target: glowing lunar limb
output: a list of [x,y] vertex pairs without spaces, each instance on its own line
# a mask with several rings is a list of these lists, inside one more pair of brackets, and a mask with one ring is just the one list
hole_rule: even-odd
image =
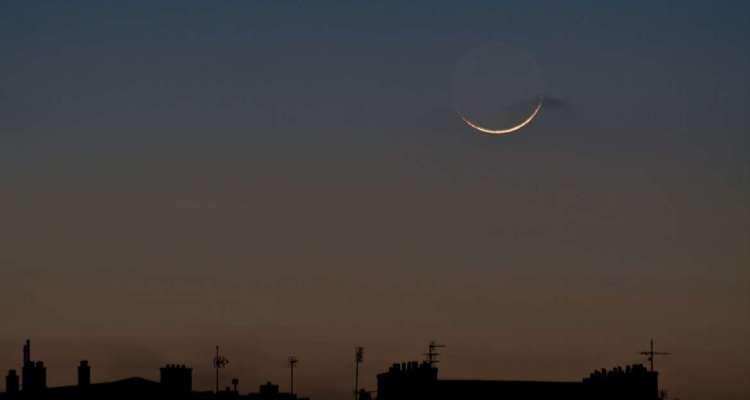
[[523,128],[529,124],[537,115],[540,111],[542,107],[543,102],[543,98],[540,98],[538,104],[530,115],[524,120],[520,123],[512,127],[504,129],[492,129],[483,127],[469,120],[463,116],[461,116],[462,119],[466,124],[482,133],[499,135],[512,133],[517,131]]

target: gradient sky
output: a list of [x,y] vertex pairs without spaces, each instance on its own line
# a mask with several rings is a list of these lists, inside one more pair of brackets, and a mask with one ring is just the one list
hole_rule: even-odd
[[[269,379],[287,385],[286,359],[290,353],[301,358],[295,387],[317,399],[349,399],[354,345],[366,346],[363,385],[375,389],[374,376],[392,362],[419,358],[430,338],[446,343],[440,376],[453,378],[580,379],[594,369],[637,362],[651,339],[674,356],[657,361],[663,387],[682,399],[740,400],[750,395],[750,164],[747,107],[750,102],[750,8],[746,2],[552,1],[363,3],[210,1],[3,1],[0,7],[0,300],[5,306],[0,332],[0,369],[19,367],[23,340],[32,337],[34,356],[48,363],[50,384],[72,384],[78,359],[89,358],[98,381],[138,375],[156,379],[161,363],[187,363],[196,368],[196,388],[210,389],[213,345],[221,344],[232,363],[225,377],[238,376],[245,391]],[[455,114],[452,83],[456,62],[466,52],[487,41],[510,42],[533,54],[544,74],[548,95],[556,101],[519,135],[484,137],[468,129]]]

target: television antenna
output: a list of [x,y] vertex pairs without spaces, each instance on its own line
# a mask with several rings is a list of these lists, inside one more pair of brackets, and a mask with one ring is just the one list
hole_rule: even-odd
[[431,366],[439,362],[438,358],[440,354],[438,351],[438,349],[447,347],[443,344],[439,344],[433,340],[428,344],[428,352],[424,354],[427,358],[427,363]]
[[654,373],[654,360],[655,356],[659,356],[670,355],[673,353],[665,352],[656,352],[654,349],[654,342],[652,338],[650,341],[650,350],[648,351],[643,351],[638,354],[648,356],[647,359],[649,361],[650,365],[650,371]]
[[216,355],[213,361],[214,366],[216,374],[216,384],[215,389],[217,394],[219,391],[219,383],[220,369],[225,368],[229,364],[229,360],[224,356],[220,355],[219,347],[217,344],[216,349]]
[[294,370],[295,366],[299,363],[299,359],[293,355],[288,357],[288,362],[290,370],[290,394],[294,394]]

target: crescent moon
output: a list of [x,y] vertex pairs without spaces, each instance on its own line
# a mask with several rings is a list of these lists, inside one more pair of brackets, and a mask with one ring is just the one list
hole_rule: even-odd
[[530,124],[540,111],[542,107],[543,102],[543,98],[540,98],[539,102],[532,113],[524,120],[520,123],[512,127],[504,129],[491,129],[483,127],[471,121],[463,116],[461,116],[462,120],[468,125],[473,128],[483,133],[499,135],[512,133],[517,131],[521,129]]

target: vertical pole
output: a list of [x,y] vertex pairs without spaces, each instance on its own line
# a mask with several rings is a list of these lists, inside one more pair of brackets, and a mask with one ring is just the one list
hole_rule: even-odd
[[294,395],[294,371],[295,365],[300,361],[294,356],[289,356],[288,360],[290,369],[290,394]]
[[650,366],[651,372],[654,372],[654,342],[652,338],[650,341],[650,359],[649,357],[650,362]]
[[216,377],[215,386],[215,391],[218,395],[219,391],[219,347],[217,344],[216,349],[215,368],[216,372],[215,373]]
[[358,388],[358,373],[359,361],[356,361],[355,366],[355,381],[354,396],[354,400],[357,400]]
[[359,365],[363,360],[364,347],[355,347],[355,375],[354,396],[354,400],[358,400],[359,385],[358,387]]

